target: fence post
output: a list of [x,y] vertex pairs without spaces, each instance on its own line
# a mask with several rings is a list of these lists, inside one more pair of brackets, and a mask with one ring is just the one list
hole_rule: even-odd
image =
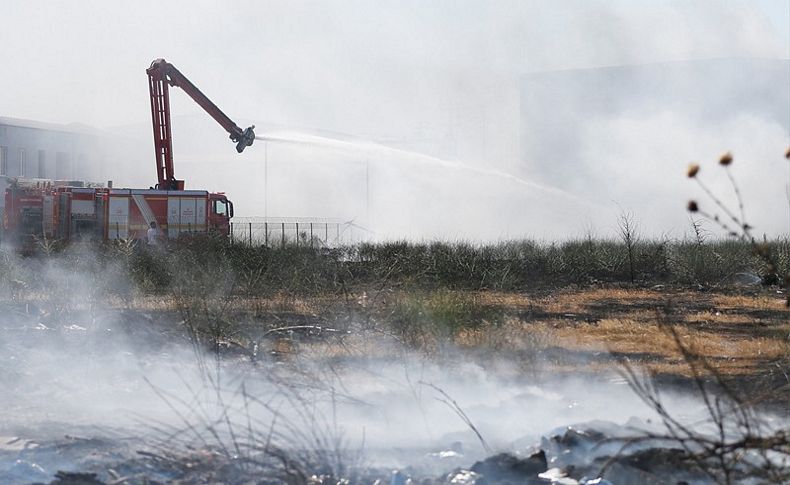
[[281,248],[284,248],[285,244],[285,224],[283,221],[281,224]]
[[328,245],[328,223],[325,222],[324,224],[325,228],[325,239],[324,241],[325,245]]
[[313,245],[313,224],[311,221],[310,226],[310,246],[312,249]]
[[299,232],[299,224],[297,221],[295,224],[295,235],[296,245],[298,248],[299,244],[300,235]]
[[235,224],[234,222],[230,222],[230,235],[231,243],[233,243],[235,238],[234,237],[234,228]]
[[268,222],[264,222],[265,235],[264,240],[266,246],[268,247]]
[[249,222],[249,244],[251,248],[252,246],[252,222]]

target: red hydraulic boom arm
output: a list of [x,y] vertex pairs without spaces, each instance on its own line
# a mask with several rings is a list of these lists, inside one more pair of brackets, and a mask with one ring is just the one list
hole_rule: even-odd
[[241,153],[247,146],[251,146],[255,138],[254,125],[242,130],[177,69],[171,64],[162,59],[156,59],[147,70],[150,94],[158,181],[157,188],[164,190],[183,190],[185,181],[176,179],[174,174],[170,120],[169,86],[178,86],[184,91],[230,134],[230,139],[236,143],[237,152]]

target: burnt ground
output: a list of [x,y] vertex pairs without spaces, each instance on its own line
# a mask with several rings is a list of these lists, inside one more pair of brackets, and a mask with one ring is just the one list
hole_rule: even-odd
[[[668,328],[674,328],[680,342],[710,365],[704,382],[719,380],[745,400],[778,415],[790,415],[790,326],[782,292],[774,288],[754,287],[719,290],[660,286],[597,286],[521,293],[455,292],[450,300],[443,294],[438,309],[465,323],[448,334],[424,329],[418,338],[408,338],[394,322],[411,314],[402,309],[418,299],[419,309],[436,312],[432,293],[412,294],[402,290],[344,296],[249,298],[237,297],[212,300],[208,304],[147,298],[96,308],[57,304],[40,299],[4,303],[0,384],[7,391],[4,403],[12,402],[9,392],[58,402],[58,393],[39,389],[22,363],[42,359],[38,351],[49,353],[66,348],[83,355],[127,352],[131,347],[152,366],[178,343],[188,348],[196,343],[205,351],[242,365],[264,366],[288,362],[310,353],[332,362],[369,356],[385,359],[398,352],[394,346],[380,346],[382,340],[405,346],[434,360],[471,359],[488,366],[492,354],[513,364],[505,372],[528,374],[538,380],[545,376],[597,376],[620,369],[625,359],[634,367],[650,369],[661,388],[694,393],[697,385]],[[305,471],[269,456],[243,466],[225,451],[209,447],[174,451],[151,446],[144,440],[125,431],[99,433],[81,423],[78,434],[55,423],[38,422],[19,425],[8,416],[1,421],[3,441],[0,451],[4,483],[50,482],[56,468],[96,474],[103,483],[233,483],[300,482]],[[677,457],[668,451],[658,462],[646,467],[638,454],[613,466],[627,475],[672,466]],[[371,468],[359,472],[362,483],[389,478],[391,471]],[[90,483],[90,477],[63,475],[53,483]],[[592,466],[583,465],[568,475],[580,479]],[[686,470],[691,478],[700,475],[690,464]],[[447,483],[448,477],[430,478],[431,483]],[[23,437],[38,433],[45,438],[38,441]],[[23,408],[11,406],[6,412],[19,414]],[[55,362],[68,367],[68,357]],[[473,472],[473,463],[458,463],[468,468]],[[49,463],[39,471],[37,461]]]

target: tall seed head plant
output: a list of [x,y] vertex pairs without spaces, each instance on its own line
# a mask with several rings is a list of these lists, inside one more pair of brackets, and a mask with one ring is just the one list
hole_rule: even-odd
[[[756,255],[764,261],[765,267],[763,282],[770,284],[778,284],[784,288],[790,287],[790,273],[786,273],[781,279],[778,274],[778,266],[776,257],[767,241],[760,242],[753,236],[753,228],[746,219],[743,199],[738,185],[731,171],[731,167],[734,162],[734,158],[731,152],[726,152],[718,159],[718,164],[725,171],[734,193],[738,206],[737,213],[725,205],[720,197],[715,194],[699,176],[701,168],[699,163],[691,163],[687,170],[687,177],[695,181],[713,204],[713,209],[704,209],[701,203],[696,200],[689,200],[687,204],[687,210],[694,214],[698,214],[705,219],[712,221],[731,236],[749,244]],[[786,295],[785,304],[790,308],[790,295]],[[786,159],[790,160],[790,148],[788,148],[784,155]]]

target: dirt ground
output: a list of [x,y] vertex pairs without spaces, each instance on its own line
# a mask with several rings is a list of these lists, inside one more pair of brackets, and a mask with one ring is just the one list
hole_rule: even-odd
[[694,291],[657,287],[649,289],[604,288],[564,290],[544,296],[532,297],[521,295],[486,294],[481,298],[494,304],[517,310],[518,320],[512,323],[526,330],[537,329],[547,334],[554,345],[568,352],[607,352],[616,357],[627,357],[660,372],[687,375],[689,371],[682,359],[669,328],[674,328],[684,345],[709,361],[715,369],[726,375],[751,375],[771,372],[772,368],[786,371],[790,349],[790,322],[783,295],[769,290],[747,293],[726,293]]
[[[481,359],[506,358],[520,372],[576,375],[621,370],[624,362],[652,373],[658,381],[678,386],[690,385],[693,374],[678,345],[703,358],[709,374],[714,371],[751,400],[790,410],[790,317],[782,290],[757,286],[716,290],[712,289],[667,286],[633,287],[599,285],[591,287],[571,287],[533,291],[529,293],[469,292],[443,292],[438,305],[435,295],[390,289],[374,293],[362,292],[343,296],[299,297],[282,295],[271,298],[238,298],[222,303],[222,318],[238,325],[227,335],[228,347],[244,353],[255,343],[263,350],[283,359],[300,352],[333,357],[382,355],[393,350],[382,343],[382,337],[404,344],[404,331],[396,321],[421,318],[426,302],[439,306],[444,319],[464,320],[462,324],[440,339],[430,331],[433,315],[423,321],[407,344],[427,354],[438,354],[449,345]],[[179,302],[141,298],[133,304],[134,310],[179,318]],[[403,315],[402,307],[418,298],[424,304],[413,313]]]
[[[651,372],[659,382],[677,386],[691,385],[692,371],[679,349],[679,344],[704,359],[705,365],[757,403],[761,400],[790,412],[790,311],[785,307],[786,295],[778,288],[756,286],[716,289],[698,287],[597,285],[513,292],[386,289],[350,292],[344,295],[301,296],[281,294],[271,297],[221,296],[187,301],[158,297],[137,297],[124,302],[118,301],[100,310],[119,322],[127,337],[152,350],[176,339],[189,340],[189,327],[211,333],[203,342],[216,338],[222,352],[249,358],[288,359],[303,352],[326,358],[385,356],[406,348],[440,359],[461,352],[480,361],[507,360],[514,371],[538,377],[542,374],[581,375],[623,370],[623,362]],[[94,315],[71,318],[62,314],[94,311],[80,308],[61,309],[48,320],[46,305],[39,303],[42,323],[72,320],[85,327],[105,317]],[[32,313],[36,301],[23,304],[25,312]],[[452,325],[452,331],[437,332],[440,325]]]

